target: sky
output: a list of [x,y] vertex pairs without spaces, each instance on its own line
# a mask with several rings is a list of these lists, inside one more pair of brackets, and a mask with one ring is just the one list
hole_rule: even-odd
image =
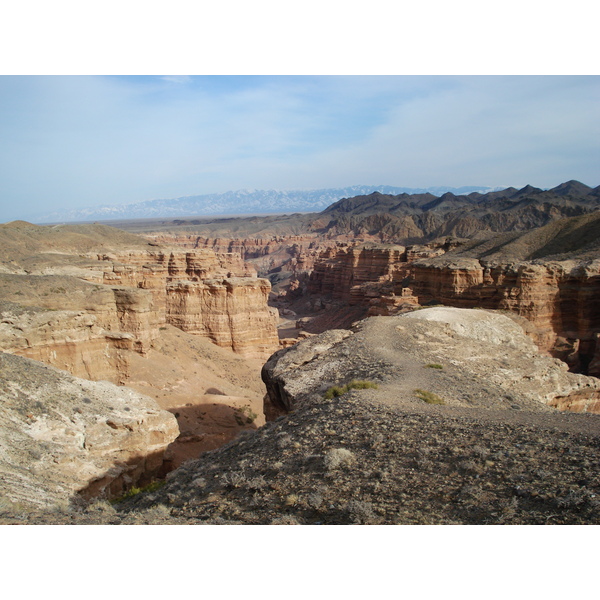
[[55,211],[248,189],[311,189],[383,184],[402,187],[521,186],[551,187],[573,178],[594,187],[600,184],[600,76],[597,59],[595,16],[588,0],[570,0],[569,10],[535,0],[504,0],[501,4],[464,0],[401,4],[373,0],[367,5],[338,0],[305,0],[301,8],[272,0],[226,0],[212,4],[173,0],[167,5],[138,0],[105,0],[98,2],[24,0],[4,6],[0,40],[0,222]]
[[[269,0],[222,0],[218,2],[123,0],[21,0],[3,5],[0,34],[0,222],[52,209],[126,203],[248,188],[291,189],[372,184],[411,186],[504,185],[550,187],[574,178],[594,187],[600,184],[599,80],[596,9],[590,0],[550,3],[539,0],[433,0],[408,3],[373,0],[366,4],[343,0],[306,0],[300,4]],[[116,535],[128,535],[121,542],[137,549],[127,557],[127,566],[144,568],[155,559],[156,546],[184,548],[177,559],[180,570],[195,569],[199,562],[215,576],[203,586],[219,585],[235,563],[239,580],[256,576],[248,554],[292,542],[301,568],[324,569],[298,587],[298,593],[347,590],[387,596],[398,588],[398,564],[402,564],[402,587],[448,593],[448,589],[474,599],[491,578],[500,592],[513,593],[514,581],[531,594],[554,596],[593,591],[593,576],[572,578],[570,572],[594,574],[592,553],[576,555],[558,575],[532,578],[530,572],[547,570],[557,544],[586,547],[593,543],[593,529],[498,528],[389,530],[386,538],[378,528],[322,530],[291,528],[244,530],[249,540],[240,539],[241,528],[203,530],[201,543],[184,528],[174,529],[106,529],[97,529],[91,543],[88,529],[55,530],[18,532],[6,546],[11,557],[7,571],[29,581],[33,558],[44,594],[52,584],[64,594],[64,561],[77,566],[69,576],[87,582],[113,553]],[[289,576],[288,554],[271,555],[271,583],[287,585]],[[111,574],[122,590],[139,593],[146,583],[123,572]],[[431,581],[429,563],[421,558],[433,544],[444,559],[435,566],[440,577]],[[173,581],[151,579],[151,593],[171,591]],[[472,567],[468,580],[459,576],[466,557]],[[497,582],[497,571],[503,568],[514,575]],[[314,560],[318,547],[325,553]]]
[[154,199],[222,192],[239,189],[311,189],[379,184],[412,187],[480,185],[551,187],[573,178],[593,187],[600,185],[600,76],[57,76],[0,76],[0,220],[25,217],[30,213],[108,204],[125,204]]

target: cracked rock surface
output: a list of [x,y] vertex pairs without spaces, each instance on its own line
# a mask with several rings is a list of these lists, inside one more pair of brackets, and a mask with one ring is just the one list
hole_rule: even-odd
[[155,476],[161,470],[164,451],[179,433],[175,417],[162,409],[150,398],[132,390],[105,382],[94,382],[74,377],[65,372],[32,360],[0,352],[0,503],[0,509],[12,514],[27,514],[30,510],[65,508],[81,493],[86,497],[117,493],[125,487]]

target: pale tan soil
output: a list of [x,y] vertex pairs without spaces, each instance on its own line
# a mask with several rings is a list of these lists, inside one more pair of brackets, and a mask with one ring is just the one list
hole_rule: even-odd
[[97,224],[91,225],[67,225],[45,226],[34,225],[23,221],[17,221],[6,224],[0,224],[0,247],[2,251],[0,258],[0,271],[13,272],[30,272],[46,267],[72,265],[85,266],[92,264],[89,257],[84,256],[88,253],[111,250],[125,247],[133,249],[150,249],[151,245],[141,237],[115,228]]
[[236,437],[241,431],[258,427],[264,424],[263,401],[265,389],[260,377],[261,361],[242,358],[230,351],[216,346],[206,339],[186,333],[172,326],[161,327],[159,339],[154,342],[154,346],[144,357],[134,352],[129,352],[130,373],[125,385],[155,399],[160,407],[172,412],[177,418],[181,435],[169,448],[166,455],[170,468],[175,468],[188,459],[198,457],[201,452],[214,449]]

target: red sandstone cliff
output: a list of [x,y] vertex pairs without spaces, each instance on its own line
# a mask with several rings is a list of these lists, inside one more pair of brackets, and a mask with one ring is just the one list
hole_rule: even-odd
[[385,307],[398,307],[403,304],[415,304],[416,300],[411,296],[410,291],[403,283],[411,272],[411,262],[424,256],[436,256],[445,252],[441,245],[404,247],[395,245],[377,245],[341,246],[322,252],[315,264],[308,283],[308,293],[344,301],[351,305],[362,305],[370,308],[369,314],[391,314]]
[[432,247],[370,246],[341,247],[323,252],[315,264],[308,286],[309,294],[343,301],[350,306],[366,306],[365,315],[391,315],[410,305],[442,304],[462,308],[483,308],[505,310],[529,320],[528,332],[542,350],[566,361],[573,370],[600,376],[600,348],[597,343],[600,332],[600,260],[486,262],[476,258],[455,257],[445,253],[445,246],[436,245]]
[[[86,238],[87,228],[78,227],[76,236],[59,235],[56,230],[22,223],[11,227],[2,226],[0,237],[8,237],[1,298],[9,303],[1,306],[0,349],[48,363],[82,377],[121,382],[128,376],[127,350],[145,354],[158,335],[160,327],[170,323],[183,323],[188,330],[195,329],[212,341],[247,356],[265,358],[278,348],[276,325],[272,311],[267,305],[270,282],[256,278],[255,271],[236,254],[219,254],[207,249],[189,251],[145,246],[137,238],[109,228],[90,226],[90,231],[104,242]],[[189,292],[196,299],[199,287],[203,289],[201,318],[196,306],[192,317],[185,315],[188,302],[180,300]],[[99,253],[92,250],[94,243],[105,250]],[[202,285],[203,280],[214,282],[207,286]]]
[[278,317],[276,309],[267,308],[268,295],[272,287],[266,279],[237,278],[219,279],[210,279],[196,282],[182,281],[170,283],[167,288],[167,322],[187,332],[209,338],[217,345],[228,348],[246,357],[266,359],[277,349],[279,344],[276,329]]
[[586,261],[580,264],[574,261],[552,262],[537,264],[530,262],[491,265],[476,259],[448,259],[443,258],[430,261],[426,260],[413,263],[411,285],[421,304],[432,302],[467,308],[476,307],[506,310],[528,319],[534,327],[533,335],[540,349],[566,360],[574,370],[587,372],[600,377],[597,358],[597,339],[600,332],[600,260]]

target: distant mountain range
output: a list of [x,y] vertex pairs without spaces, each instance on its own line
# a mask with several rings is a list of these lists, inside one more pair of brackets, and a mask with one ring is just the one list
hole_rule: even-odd
[[425,188],[411,188],[382,185],[358,185],[342,188],[332,188],[313,190],[240,190],[214,194],[181,197],[172,199],[159,199],[118,206],[98,206],[72,210],[60,210],[31,216],[27,219],[35,223],[79,222],[191,216],[270,214],[276,213],[319,212],[340,199],[370,194],[376,192],[386,195],[411,194],[430,194],[435,196],[447,193],[458,195],[477,193],[483,194],[502,189],[482,186],[466,186],[457,188],[440,186]]
[[471,238],[486,232],[492,233],[525,231],[546,225],[559,219],[584,215],[600,210],[600,186],[592,188],[572,179],[546,191],[529,185],[519,189],[513,187],[485,193],[475,192],[457,195],[451,192],[436,196],[430,193],[386,195],[378,192],[339,200],[320,213],[315,220],[314,228],[321,227],[325,235],[377,235],[382,241],[412,243],[448,236],[463,238]]

